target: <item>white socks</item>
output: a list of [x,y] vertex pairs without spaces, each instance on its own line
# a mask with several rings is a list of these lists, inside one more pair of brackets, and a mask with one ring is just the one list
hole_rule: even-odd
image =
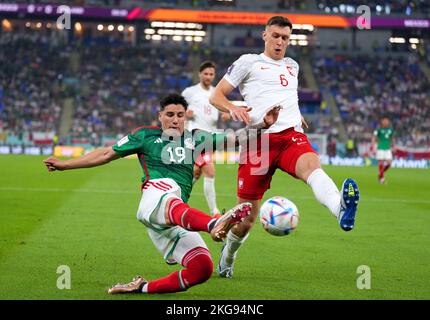
[[316,198],[320,203],[328,208],[337,219],[340,211],[341,196],[339,191],[337,187],[331,178],[320,168],[313,171],[307,180],[307,184],[311,187]]
[[203,185],[204,190],[204,194],[208,204],[211,214],[217,213],[219,212],[216,203],[215,182],[215,178],[212,178],[204,177],[204,187]]
[[249,235],[249,233],[248,233],[242,238],[241,238],[237,236],[230,230],[227,235],[226,246],[223,251],[223,254],[221,258],[223,259],[224,264],[230,265],[233,263],[236,256],[237,252],[241,245],[245,242]]

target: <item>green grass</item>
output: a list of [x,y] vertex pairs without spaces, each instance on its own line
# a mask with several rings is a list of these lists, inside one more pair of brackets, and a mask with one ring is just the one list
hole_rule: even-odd
[[[297,204],[301,217],[298,229],[287,237],[275,237],[268,234],[259,225],[255,226],[249,239],[239,252],[233,280],[218,278],[215,272],[209,281],[184,292],[174,294],[109,296],[105,291],[111,284],[128,281],[137,273],[154,280],[180,268],[166,265],[150,240],[143,225],[135,219],[139,198],[140,168],[136,160],[120,160],[105,166],[91,169],[49,173],[43,168],[41,156],[0,156],[0,299],[264,299],[430,299],[430,202],[428,192],[430,185],[430,170],[415,169],[392,169],[387,174],[388,185],[379,185],[376,178],[377,168],[324,167],[338,186],[346,176],[353,176],[360,186],[361,196],[356,228],[348,233],[342,231],[330,213],[315,200],[309,187],[281,172],[277,172],[272,181],[272,186],[265,198],[275,195],[287,196]],[[216,180],[218,206],[228,208],[235,204],[236,165],[218,165]],[[71,267],[72,288],[68,290],[57,290],[57,268],[60,264]],[[358,290],[356,284],[358,276],[357,269],[362,264],[371,268],[371,290]],[[207,210],[200,180],[196,185],[190,200],[191,206]],[[202,234],[217,265],[221,244],[212,242],[207,234]]]

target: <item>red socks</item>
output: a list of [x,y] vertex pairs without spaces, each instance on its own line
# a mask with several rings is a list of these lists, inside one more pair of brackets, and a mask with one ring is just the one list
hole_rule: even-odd
[[384,166],[384,172],[388,170],[389,169],[391,165],[389,164],[388,164]]
[[205,282],[211,277],[213,269],[213,263],[209,252],[206,248],[200,247],[196,247],[189,251],[184,257],[181,264],[187,268],[175,272],[163,278],[148,282],[147,287],[147,293],[169,293],[187,290],[190,287]]
[[380,179],[384,177],[384,165],[383,161],[380,161],[379,164],[379,177]]
[[168,207],[168,212],[169,218],[172,224],[178,225],[187,230],[192,231],[200,231],[209,232],[209,231],[216,220],[205,213],[194,208],[192,208],[181,200],[179,199],[174,199],[169,202]]

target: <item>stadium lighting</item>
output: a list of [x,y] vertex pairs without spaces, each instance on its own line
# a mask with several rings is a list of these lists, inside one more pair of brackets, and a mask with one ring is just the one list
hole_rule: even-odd
[[12,25],[10,21],[6,19],[5,19],[3,20],[2,21],[2,25],[5,30],[10,30],[12,29]]
[[411,44],[411,48],[415,50],[417,49],[417,45],[415,44]]
[[307,35],[301,34],[292,34],[290,38],[292,40],[307,40],[308,36],[307,38]]
[[25,25],[28,29],[29,28],[31,27],[31,23],[30,22],[26,22]]
[[108,28],[109,31],[113,31],[114,30],[114,26],[113,25],[109,25]]
[[314,26],[310,24],[293,24],[293,29],[300,30],[305,30],[312,31],[314,30]]
[[191,36],[186,36],[185,39],[185,41],[189,41],[187,42],[193,41],[193,37]]
[[184,35],[189,36],[195,36],[195,34],[196,36],[195,31],[191,30],[186,30],[185,32],[184,30]]
[[414,44],[419,44],[420,40],[417,38],[410,38],[409,41],[409,43]]
[[150,35],[155,34],[155,30],[151,28],[148,28],[144,30],[144,33]]
[[151,35],[147,34],[145,37],[146,40],[150,40],[151,39]]
[[122,25],[118,25],[117,29],[119,32],[123,32],[124,30],[124,26]]
[[104,27],[102,24],[100,24],[97,26],[97,30],[102,31],[103,31]]
[[52,28],[52,24],[51,23],[47,23],[46,26],[47,29],[51,29]]
[[175,22],[175,28],[179,28],[182,29],[186,28],[186,24],[184,23],[177,22],[176,24]]
[[406,42],[405,38],[399,37],[391,37],[389,40],[390,43],[402,44]]
[[206,32],[204,31],[195,31],[195,35],[198,36],[204,37],[206,34]]
[[83,29],[82,26],[82,24],[78,22],[76,22],[74,26],[76,32],[81,33]]
[[36,25],[36,28],[40,29],[42,27],[42,23],[40,22],[39,21]]
[[162,39],[161,35],[160,35],[154,34],[156,35],[152,35],[151,39],[154,40],[158,41]]
[[299,40],[298,43],[298,45],[303,46],[307,46],[308,45],[308,41],[304,40]]
[[163,22],[156,21],[152,21],[154,22],[151,22],[151,27],[162,27],[164,26]]
[[134,30],[135,30],[133,26],[130,26],[128,29],[129,32],[134,32]]
[[175,35],[177,36],[173,36],[172,39],[175,41],[182,41],[183,37],[181,36]]
[[294,46],[297,45],[297,41],[296,40],[292,40],[291,39],[290,44]]
[[197,42],[202,42],[203,40],[203,38],[198,36],[196,36],[195,38],[194,36],[194,41]]
[[175,23],[173,22],[165,22],[164,25],[165,28],[175,28]]

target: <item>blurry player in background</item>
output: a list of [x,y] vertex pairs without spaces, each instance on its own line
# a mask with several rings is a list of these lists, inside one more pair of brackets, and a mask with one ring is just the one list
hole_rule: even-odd
[[[237,187],[238,203],[247,202],[253,203],[252,212],[246,223],[231,229],[227,236],[227,240],[222,250],[218,266],[218,272],[221,277],[232,277],[234,263],[237,251],[246,239],[258,215],[260,202],[266,190],[270,188],[270,183],[273,175],[278,168],[309,185],[318,201],[329,209],[344,231],[353,230],[359,197],[358,187],[353,179],[344,179],[340,192],[333,181],[321,168],[319,157],[310,144],[302,128],[302,118],[298,103],[298,82],[299,64],[292,59],[284,57],[292,30],[292,24],[287,18],[277,16],[270,18],[263,33],[265,49],[261,54],[244,54],[231,65],[223,79],[218,83],[209,101],[221,111],[229,112],[233,120],[238,120],[252,126],[260,121],[269,108],[275,105],[282,105],[278,120],[266,132],[270,143],[267,151],[257,145],[257,152],[261,152],[262,156],[269,159],[265,174],[252,174],[262,165],[251,163],[249,154],[240,155],[247,159],[239,165]],[[238,86],[248,108],[234,106],[226,97]]]
[[[212,85],[216,72],[216,66],[214,62],[210,61],[204,61],[199,68],[199,83],[185,89],[182,93],[189,105],[186,113],[187,121],[187,128],[190,132],[194,129],[199,129],[213,132],[217,132],[217,124],[220,112],[213,106],[209,102],[209,98],[215,88]],[[215,169],[213,161],[213,155],[210,151],[200,155],[196,160],[194,168],[194,184],[199,178],[203,172],[204,178],[204,193],[210,212],[214,217],[218,217],[220,214],[216,201],[215,182]],[[229,114],[224,112],[222,115],[223,120],[228,120]]]
[[392,153],[393,141],[393,135],[394,131],[391,126],[390,121],[387,117],[383,117],[380,122],[380,127],[374,131],[374,135],[372,145],[377,144],[376,151],[376,158],[379,162],[379,173],[378,178],[380,183],[382,184],[385,182],[385,178],[384,174],[391,166],[392,161],[393,157]]
[[130,283],[116,285],[109,289],[109,294],[128,293],[162,293],[182,291],[208,280],[211,276],[213,269],[212,258],[205,243],[197,231],[208,232],[215,241],[222,241],[231,227],[240,222],[251,212],[250,203],[244,203],[229,210],[220,218],[214,218],[199,210],[188,206],[187,202],[192,188],[193,168],[196,150],[203,142],[205,146],[223,144],[226,136],[222,134],[214,134],[198,130],[202,134],[200,139],[184,130],[187,103],[181,95],[172,94],[162,100],[159,115],[160,127],[139,127],[112,146],[99,149],[79,158],[67,160],[61,160],[51,157],[43,161],[50,171],[95,167],[128,155],[137,154],[144,173],[142,180],[142,194],[136,218],[146,226],[149,236],[168,264],[180,263],[184,268],[160,279],[149,281],[139,275]]

